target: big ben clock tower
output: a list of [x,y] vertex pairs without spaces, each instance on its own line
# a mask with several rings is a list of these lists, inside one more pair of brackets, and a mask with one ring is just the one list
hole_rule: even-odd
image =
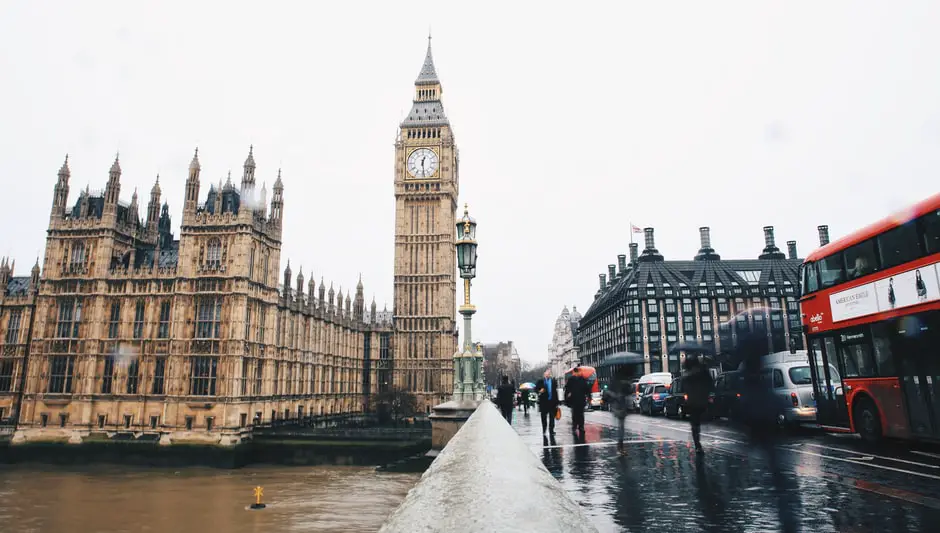
[[455,302],[456,290],[455,241],[455,219],[458,191],[458,149],[441,101],[442,88],[435,69],[429,36],[427,53],[416,82],[412,108],[401,124],[395,147],[395,191],[396,209],[394,299],[394,386],[416,394],[419,409],[423,410],[448,400],[453,388],[452,358],[457,348]]

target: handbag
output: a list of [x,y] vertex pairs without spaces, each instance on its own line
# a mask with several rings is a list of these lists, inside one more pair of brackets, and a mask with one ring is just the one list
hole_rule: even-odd
[[556,407],[555,415],[555,419],[558,420],[560,420],[561,416],[561,411],[560,407]]

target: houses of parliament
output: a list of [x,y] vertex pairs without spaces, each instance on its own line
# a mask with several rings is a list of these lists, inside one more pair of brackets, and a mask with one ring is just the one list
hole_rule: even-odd
[[370,409],[370,397],[394,388],[414,393],[421,411],[446,400],[453,389],[451,359],[457,348],[454,224],[458,190],[458,152],[443,107],[429,40],[426,57],[416,81],[412,109],[400,125],[396,145],[394,196],[396,205],[393,310],[378,311],[375,302],[365,303],[361,278],[354,292],[335,291],[332,282],[292,272],[290,262],[280,271],[284,210],[290,208],[280,170],[270,193],[257,183],[254,149],[249,147],[240,182],[212,183],[203,197],[199,149],[194,153],[186,175],[182,218],[177,237],[157,178],[144,205],[135,192],[128,203],[121,199],[121,166],[118,157],[112,162],[103,190],[84,189],[70,195],[72,178],[67,156],[55,180],[44,256],[22,277],[11,260],[0,261],[0,429],[15,443],[52,441],[73,443],[120,434],[172,443],[235,445],[251,437],[253,426],[361,413]]

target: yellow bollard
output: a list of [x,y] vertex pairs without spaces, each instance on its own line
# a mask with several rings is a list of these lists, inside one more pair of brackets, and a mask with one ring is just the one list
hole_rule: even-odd
[[253,491],[256,498],[256,502],[250,505],[250,509],[263,509],[267,506],[263,503],[262,504],[263,488],[260,486],[256,486]]

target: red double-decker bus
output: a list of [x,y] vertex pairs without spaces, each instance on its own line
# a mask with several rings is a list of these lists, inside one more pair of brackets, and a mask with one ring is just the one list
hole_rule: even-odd
[[883,437],[919,440],[940,440],[940,193],[904,211],[821,247],[809,255],[802,266],[801,279],[802,291],[801,302],[802,324],[807,337],[818,419],[821,425],[859,433],[865,440],[876,441]]

